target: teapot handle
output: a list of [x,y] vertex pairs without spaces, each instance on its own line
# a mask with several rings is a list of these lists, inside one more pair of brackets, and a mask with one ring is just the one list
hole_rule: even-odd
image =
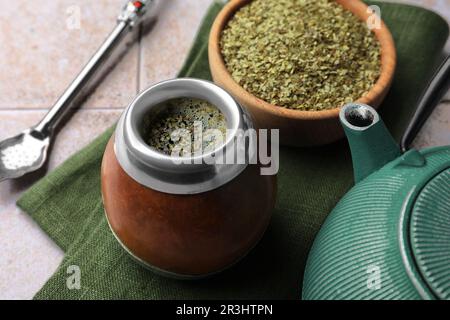
[[434,109],[439,103],[450,87],[450,57],[449,55],[438,69],[419,100],[419,102],[416,111],[403,136],[400,145],[402,152],[407,151],[418,133]]

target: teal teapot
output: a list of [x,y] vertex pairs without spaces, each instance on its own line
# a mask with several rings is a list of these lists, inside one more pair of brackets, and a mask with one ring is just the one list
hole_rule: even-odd
[[449,86],[450,63],[448,58],[438,72],[422,97],[415,115],[402,140],[402,148],[398,146],[375,110],[369,106],[361,104],[349,104],[341,109],[340,118],[350,145],[354,169],[355,185],[341,200],[328,217],[318,234],[309,255],[305,271],[302,294],[304,299],[450,299],[450,146],[430,148],[419,151],[406,149],[432,109]]

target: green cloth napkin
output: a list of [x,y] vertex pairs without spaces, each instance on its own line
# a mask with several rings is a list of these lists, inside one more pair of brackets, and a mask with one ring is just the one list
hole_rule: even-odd
[[[100,191],[100,164],[105,146],[112,132],[110,129],[35,185],[19,200],[18,205],[35,219],[42,228],[66,253],[62,265],[35,297],[37,299],[206,299],[210,298],[225,299],[253,298],[276,299],[297,299],[301,297],[302,278],[307,255],[315,235],[329,212],[352,184],[352,165],[346,140],[327,146],[311,148],[281,148],[278,199],[271,224],[259,245],[244,259],[234,267],[215,277],[199,281],[182,281],[163,278],[141,267],[130,259],[115,240],[108,228],[104,215]],[[441,51],[448,35],[448,25],[436,14],[417,7],[370,1],[380,6],[382,17],[393,33],[398,51],[398,67],[392,88],[382,107],[382,115],[394,135],[399,138],[412,114],[419,96],[441,57]],[[208,32],[215,17],[223,5],[216,1],[209,10],[180,76],[210,79],[207,56],[207,44]],[[69,290],[66,285],[68,267],[74,265],[79,266],[81,271],[81,290]]]

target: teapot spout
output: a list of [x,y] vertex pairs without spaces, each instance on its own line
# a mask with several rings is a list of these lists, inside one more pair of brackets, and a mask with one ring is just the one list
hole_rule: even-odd
[[387,163],[402,155],[399,147],[374,108],[367,105],[358,103],[352,103],[344,106],[340,112],[340,120],[350,145],[353,165],[355,183],[357,183],[382,167]]

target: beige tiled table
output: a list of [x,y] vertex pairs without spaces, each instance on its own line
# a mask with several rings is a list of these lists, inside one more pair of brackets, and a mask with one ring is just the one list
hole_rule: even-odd
[[[122,4],[123,0],[20,0],[12,1],[0,0],[0,106],[0,139],[10,136],[36,123],[70,82],[113,26],[118,10]],[[202,17],[212,0],[159,0],[158,9],[159,19],[151,32],[143,36],[138,43],[131,47],[128,53],[61,131],[56,140],[49,161],[50,170],[62,162],[115,122],[123,109],[137,92],[158,81],[174,77],[181,66],[193,39]],[[30,218],[14,205],[19,195],[35,181],[37,176],[19,180],[0,183],[0,298],[15,299],[29,299],[37,292],[56,269],[64,254]],[[434,113],[415,143],[418,147],[450,144],[450,104],[443,103]],[[409,0],[414,3],[432,7],[450,20],[450,0]],[[80,16],[79,25],[76,19]]]

